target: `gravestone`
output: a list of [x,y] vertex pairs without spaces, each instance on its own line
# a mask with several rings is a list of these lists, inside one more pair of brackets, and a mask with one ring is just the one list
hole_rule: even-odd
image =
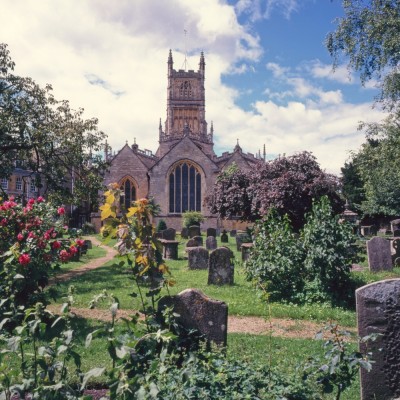
[[84,241],[87,247],[87,249],[92,249],[93,245],[92,246],[92,241],[88,239],[84,240]]
[[217,247],[217,242],[216,237],[212,236],[208,236],[206,240],[206,249],[209,250],[215,250]]
[[189,250],[188,251],[188,268],[191,269],[208,269],[209,254],[207,250],[203,247],[196,247]]
[[394,232],[395,230],[399,230],[400,228],[400,219],[396,219],[391,221],[390,220],[391,227],[391,231]]
[[245,233],[241,233],[236,235],[236,241],[237,251],[241,251],[241,247],[243,243],[247,243],[251,242],[249,235]]
[[372,334],[379,334],[376,340],[361,344],[361,350],[365,351],[367,345],[368,351],[372,351],[372,358],[374,362],[372,365],[372,369],[369,373],[361,367],[361,400],[380,399],[394,399],[400,397],[400,283],[400,279],[390,279],[376,282],[362,287],[356,290],[357,317],[358,323],[358,335],[362,337]]
[[235,230],[231,230],[230,232],[230,236],[233,237],[235,237],[237,233],[237,231]]
[[221,235],[221,243],[228,243],[229,241],[229,239],[226,231],[224,229]]
[[188,229],[189,238],[192,238],[196,236],[201,236],[201,231],[199,226],[193,225],[194,226],[190,226]]
[[210,237],[211,236],[216,237],[217,235],[217,230],[214,228],[208,228],[206,232],[206,237]]
[[367,226],[361,226],[361,235],[364,236],[373,236],[377,234],[378,229],[374,225],[371,225]]
[[242,260],[243,262],[248,260],[250,256],[252,247],[253,247],[253,243],[243,243],[241,247]]
[[186,247],[196,247],[203,246],[203,238],[200,236],[196,236],[190,239],[189,239],[186,245]]
[[400,229],[396,229],[394,230],[393,231],[393,237],[400,237]]
[[389,241],[383,238],[379,237],[373,237],[372,239],[367,241],[367,251],[369,267],[370,271],[390,270],[392,269],[391,246]]
[[183,227],[181,231],[181,238],[186,239],[188,238],[188,228],[184,227]]
[[183,326],[188,330],[195,330],[202,334],[209,341],[215,342],[216,344],[226,346],[227,340],[228,306],[224,302],[212,299],[206,296],[200,291],[196,289],[186,289],[177,295],[171,296],[165,296],[161,298],[158,304],[159,315],[165,307],[173,307],[174,313],[178,314],[177,322]]
[[165,240],[169,240],[174,241],[175,239],[176,234],[176,230],[172,228],[169,228],[162,231],[163,237],[161,237]]
[[397,239],[393,239],[391,242],[392,252],[391,250],[392,256],[392,258],[395,258],[400,257],[400,240],[398,237]]
[[209,263],[208,284],[223,285],[233,285],[234,281],[234,275],[233,254],[231,250],[225,247],[219,247],[210,253],[209,259]]

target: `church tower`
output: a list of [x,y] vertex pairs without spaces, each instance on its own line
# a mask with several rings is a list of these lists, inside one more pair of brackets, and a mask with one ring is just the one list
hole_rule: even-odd
[[205,77],[205,61],[203,52],[201,53],[198,71],[190,70],[174,70],[172,53],[170,49],[168,60],[167,114],[164,131],[163,132],[161,122],[159,129],[159,140],[160,146],[157,152],[157,156],[161,157],[165,154],[179,141],[184,137],[188,136],[208,155],[213,158],[215,155],[213,149],[213,131],[208,132],[207,123],[205,119],[205,89],[204,85]]

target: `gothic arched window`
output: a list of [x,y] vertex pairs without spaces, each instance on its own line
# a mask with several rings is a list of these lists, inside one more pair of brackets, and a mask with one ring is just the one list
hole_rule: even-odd
[[194,165],[187,161],[184,161],[175,166],[170,173],[168,178],[169,180],[169,213],[181,213],[187,211],[201,211],[201,175],[199,170]]
[[183,81],[180,87],[180,96],[183,97],[191,97],[192,93],[192,89],[191,84],[189,81]]
[[120,191],[121,189],[123,195],[121,196],[120,201],[120,206],[126,210],[130,207],[132,206],[132,202],[136,200],[136,187],[134,182],[132,178],[128,177],[125,177],[120,183]]

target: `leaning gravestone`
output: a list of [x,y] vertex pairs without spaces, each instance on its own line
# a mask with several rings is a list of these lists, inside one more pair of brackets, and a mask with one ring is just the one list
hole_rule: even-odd
[[201,236],[201,231],[199,226],[193,225],[188,228],[189,238],[192,238],[196,236]]
[[189,247],[196,247],[203,246],[203,238],[200,236],[196,236],[190,239],[189,239],[186,245],[187,249]]
[[233,254],[231,250],[225,247],[219,247],[210,253],[209,260],[208,284],[223,285],[232,285],[234,282],[234,275]]
[[217,242],[216,237],[212,236],[208,236],[206,240],[206,249],[209,250],[215,250],[217,247]]
[[[391,279],[373,283],[362,287],[356,290],[357,317],[358,323],[358,335],[362,337],[372,334],[379,334],[376,340],[368,342],[368,351],[372,351],[372,358],[374,362],[372,365],[372,370],[368,372],[362,368],[361,371],[361,400],[382,399],[382,400],[399,398],[400,392],[400,279]],[[362,343],[362,350],[366,351],[366,344]]]
[[390,270],[394,267],[392,265],[391,250],[391,246],[389,241],[383,238],[379,237],[373,237],[372,239],[367,241],[367,251],[369,267],[370,271]]
[[210,237],[211,236],[216,237],[217,235],[217,230],[214,228],[208,228],[206,232],[206,237]]
[[189,250],[188,251],[188,268],[191,269],[208,269],[209,254],[207,250],[203,247],[196,247]]
[[221,243],[228,243],[229,241],[229,239],[226,231],[224,230],[221,235]]
[[163,233],[163,239],[165,240],[169,240],[174,241],[175,239],[176,234],[176,230],[172,228],[169,228],[162,231]]
[[184,227],[183,227],[181,231],[181,238],[187,239],[188,237],[188,228]]
[[174,313],[178,314],[177,322],[183,326],[188,330],[196,330],[203,335],[208,341],[212,341],[219,345],[226,346],[227,340],[228,306],[224,302],[212,299],[206,296],[200,291],[196,289],[186,289],[177,295],[171,296],[165,296],[161,298],[158,304],[158,312],[161,313],[165,307],[173,307]]

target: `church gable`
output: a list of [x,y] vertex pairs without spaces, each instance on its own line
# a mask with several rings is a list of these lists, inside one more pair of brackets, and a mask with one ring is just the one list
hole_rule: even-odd
[[105,185],[115,182],[122,184],[128,180],[129,180],[129,184],[134,192],[136,198],[146,197],[148,192],[147,166],[143,163],[139,156],[127,145],[125,145],[112,160],[109,170],[105,177]]

